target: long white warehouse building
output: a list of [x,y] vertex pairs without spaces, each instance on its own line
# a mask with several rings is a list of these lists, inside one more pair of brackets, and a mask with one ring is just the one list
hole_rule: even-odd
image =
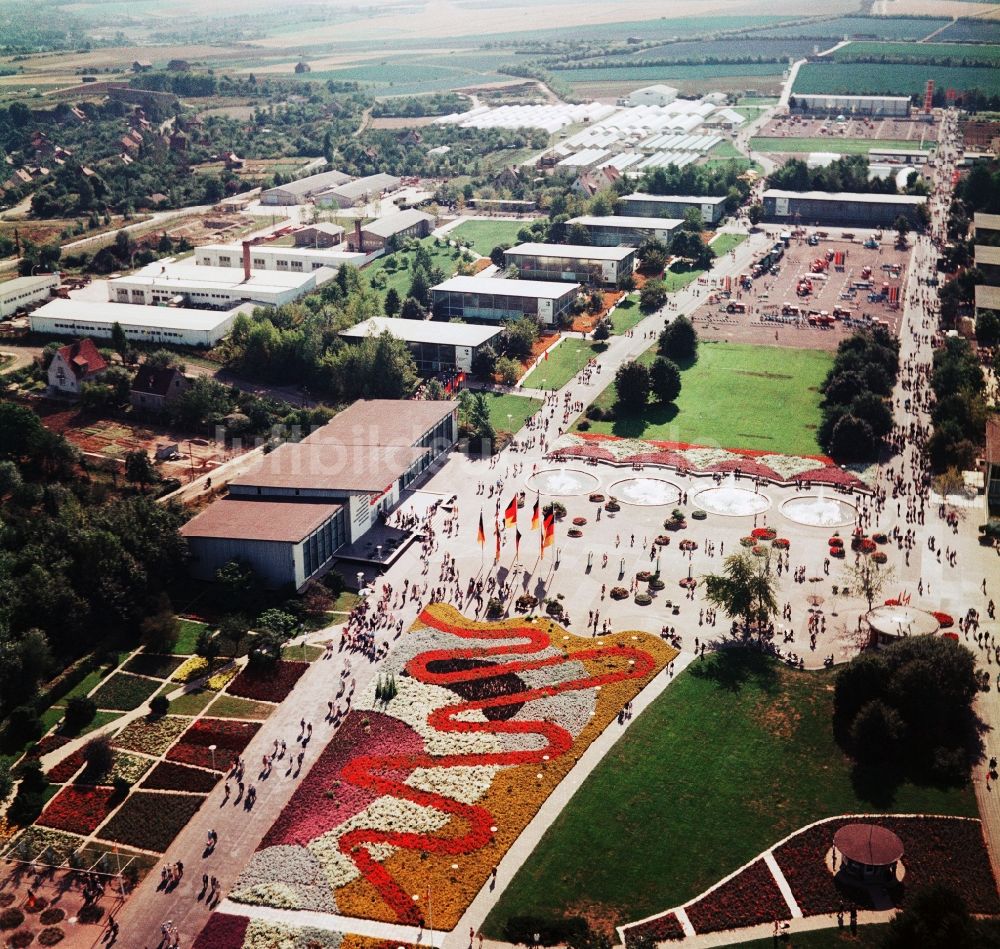
[[165,343],[203,347],[213,347],[229,332],[236,314],[251,311],[253,306],[244,305],[226,311],[110,303],[70,299],[56,299],[32,312],[30,319],[31,331],[39,333],[110,339],[115,322],[121,326],[127,339],[145,343]]
[[[298,273],[307,273],[325,267],[338,269],[345,264],[359,267],[372,260],[372,255],[347,251],[347,244],[342,244],[335,248],[292,247],[262,244],[264,245],[250,245],[250,263],[252,270]],[[211,244],[196,248],[195,258],[199,266],[235,268],[244,266],[242,244]]]
[[276,306],[290,303],[323,285],[335,276],[336,270],[324,267],[307,272],[255,271],[248,272],[232,267],[201,266],[157,261],[132,274],[113,279],[108,282],[109,299],[113,302],[138,304],[189,303],[222,309],[244,302]]

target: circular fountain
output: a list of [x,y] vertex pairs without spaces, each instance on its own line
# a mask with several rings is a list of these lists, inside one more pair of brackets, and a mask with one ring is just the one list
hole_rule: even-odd
[[571,468],[554,468],[540,471],[532,475],[527,479],[526,483],[529,490],[539,492],[544,495],[555,496],[564,496],[577,495],[593,491],[599,485],[599,479],[590,473]]
[[616,482],[610,486],[609,493],[620,501],[628,504],[640,506],[664,506],[678,503],[681,496],[681,490],[671,482],[656,478],[632,478]]
[[903,637],[931,635],[941,627],[939,621],[930,613],[912,606],[899,604],[876,607],[864,617],[880,642],[891,642]]
[[857,508],[848,502],[820,494],[816,496],[796,496],[785,501],[780,508],[781,513],[790,520],[800,525],[828,528],[838,528],[854,524],[857,514]]
[[762,513],[770,508],[771,502],[767,496],[742,487],[738,487],[734,475],[730,477],[720,485],[700,491],[692,499],[695,505],[711,513],[726,516],[752,516]]

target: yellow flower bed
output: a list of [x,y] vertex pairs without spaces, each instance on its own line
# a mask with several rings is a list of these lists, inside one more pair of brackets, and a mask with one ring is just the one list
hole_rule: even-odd
[[234,663],[233,665],[213,674],[207,679],[206,688],[212,691],[220,691],[239,673],[239,669]]
[[209,662],[206,658],[199,656],[193,656],[185,661],[171,676],[171,680],[180,683],[187,683],[203,676],[206,675],[209,669]]

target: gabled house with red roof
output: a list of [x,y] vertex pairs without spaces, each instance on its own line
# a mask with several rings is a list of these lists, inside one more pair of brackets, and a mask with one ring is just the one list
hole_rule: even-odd
[[74,397],[78,397],[84,383],[98,381],[108,369],[108,364],[90,338],[85,338],[57,349],[48,369],[48,381],[50,393]]

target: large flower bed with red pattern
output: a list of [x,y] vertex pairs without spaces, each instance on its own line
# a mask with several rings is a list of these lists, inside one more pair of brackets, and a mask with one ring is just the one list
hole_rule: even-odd
[[[945,817],[878,817],[868,819],[893,831],[903,841],[905,874],[896,894],[898,902],[904,901],[906,893],[933,883],[942,883],[961,892],[971,912],[979,914],[995,914],[1000,912],[1000,904],[979,821]],[[844,825],[857,822],[859,818],[839,818],[812,827],[795,836],[775,850],[775,856],[804,914],[811,915],[835,912],[842,903],[851,902],[864,908],[873,908],[865,890],[841,884],[828,870],[824,862],[837,829]]]
[[191,767],[169,761],[165,761],[157,764],[142,782],[143,789],[160,790],[173,790],[206,793],[211,791],[221,777],[217,772]]
[[99,826],[109,813],[114,790],[109,787],[81,787],[70,785],[61,790],[50,802],[36,822],[37,824],[82,835],[89,835]]
[[[260,727],[260,723],[208,718],[204,718],[195,722],[180,738],[168,752],[166,757],[170,760],[220,771],[227,771],[239,753],[243,751]],[[217,746],[214,755],[210,749],[211,744]]]
[[649,945],[650,942],[655,943],[672,940],[680,940],[684,938],[684,929],[675,913],[669,913],[655,919],[629,927],[624,930],[626,949],[630,949],[637,945]]
[[790,919],[788,907],[769,868],[762,859],[758,859],[732,878],[685,908],[688,917],[697,933],[707,933],[781,920]]
[[215,912],[210,917],[208,921],[192,945],[192,949],[242,949],[250,919],[242,916],[236,916]]
[[698,473],[727,473],[739,471],[742,475],[789,483],[799,481],[856,487],[865,487],[864,483],[854,474],[840,467],[828,456],[806,456],[784,455],[762,450],[719,448],[676,442],[618,438],[610,435],[577,432],[562,436],[556,443],[551,455],[555,457],[594,459],[620,464],[643,464],[660,465]]
[[[423,904],[412,895],[433,890],[435,927],[452,929],[502,857],[587,746],[609,725],[625,705],[677,652],[647,634],[613,634],[596,641],[572,636],[550,620],[468,621],[451,608],[438,604],[428,607],[391,654],[385,674],[393,674],[397,692],[388,702],[377,699],[375,683],[363,694],[292,797],[229,894],[232,901],[412,924],[423,921]],[[461,857],[461,874],[451,867]]]
[[307,662],[280,660],[271,668],[259,671],[248,669],[243,670],[228,686],[227,691],[233,695],[253,700],[280,703],[286,698],[309,666]]

